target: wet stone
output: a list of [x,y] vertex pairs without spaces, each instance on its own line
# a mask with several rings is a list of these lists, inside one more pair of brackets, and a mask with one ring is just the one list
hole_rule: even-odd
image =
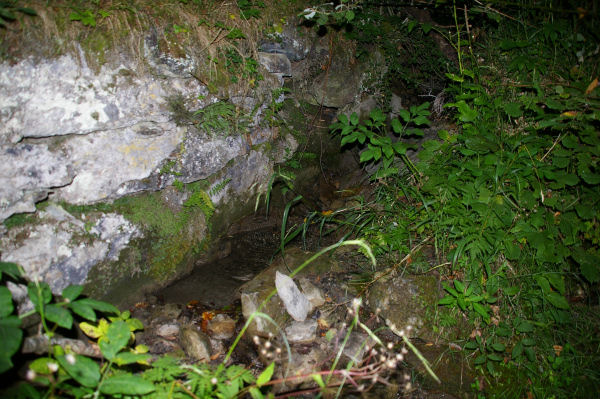
[[181,328],[179,339],[181,346],[188,357],[203,362],[208,362],[211,357],[211,343],[208,336],[192,326],[186,326]]

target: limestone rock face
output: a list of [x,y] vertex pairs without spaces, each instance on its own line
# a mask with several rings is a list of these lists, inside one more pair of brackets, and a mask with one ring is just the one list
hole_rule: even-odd
[[[112,213],[104,214],[86,224],[56,205],[51,205],[40,213],[39,224],[20,226],[12,229],[0,239],[4,252],[1,260],[21,264],[30,278],[39,278],[49,283],[54,292],[58,293],[71,284],[83,284],[90,269],[97,263],[106,259],[115,260],[122,249],[133,239],[140,236],[140,230],[121,215]],[[73,237],[86,237],[78,243]]]
[[[226,189],[215,190],[210,199],[215,207],[222,204],[228,210],[240,208],[240,197],[249,203],[255,201],[255,194],[269,182],[274,163],[284,160],[286,149],[293,152],[298,145],[291,135],[279,138],[270,127],[261,126],[263,111],[271,103],[270,93],[281,86],[283,75],[289,74],[289,62],[283,54],[265,54],[261,71],[265,79],[250,93],[232,86],[223,89],[234,104],[254,112],[244,134],[227,135],[222,132],[201,131],[190,125],[176,123],[172,106],[174,99],[183,99],[187,109],[200,109],[220,99],[191,74],[202,60],[188,56],[174,57],[159,50],[156,35],[150,32],[144,41],[140,59],[115,51],[101,67],[89,68],[83,51],[65,54],[55,58],[27,58],[0,65],[0,223],[15,214],[32,213],[36,223],[9,228],[0,225],[0,260],[18,262],[33,277],[45,278],[56,291],[69,284],[83,284],[93,266],[118,260],[120,252],[136,239],[149,235],[141,222],[133,224],[118,213],[94,211],[93,221],[82,212],[75,217],[67,212],[42,213],[34,205],[45,199],[54,204],[88,205],[109,204],[123,197],[145,192],[150,193],[170,187],[174,182],[191,183],[211,178],[215,185],[228,181]],[[133,268],[143,273],[142,254],[133,252],[130,259],[141,263]],[[204,239],[206,226],[204,222],[198,231],[188,234]],[[257,149],[252,146],[268,142],[269,146]],[[184,259],[183,254],[176,254],[177,259]]]

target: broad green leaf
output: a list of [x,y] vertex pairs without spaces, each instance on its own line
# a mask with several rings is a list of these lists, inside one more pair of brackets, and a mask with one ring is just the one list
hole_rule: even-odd
[[585,168],[579,171],[579,175],[587,184],[594,185],[600,184],[600,174],[594,173],[593,173],[587,168]]
[[83,290],[83,286],[77,285],[71,285],[69,286],[63,290],[62,295],[63,298],[68,300],[71,301],[75,300],[76,298],[80,296],[80,295]]
[[411,117],[410,113],[405,109],[403,109],[399,110],[399,112],[400,117],[404,120],[405,124],[406,123],[410,121]]
[[13,313],[14,308],[13,304],[12,295],[9,289],[5,286],[0,286],[0,317],[5,317]]
[[503,327],[500,327],[495,330],[496,335],[497,335],[501,337],[508,337],[512,335],[512,331],[510,329]]
[[264,395],[261,392],[257,387],[250,387],[249,392],[252,398],[253,399],[264,399]]
[[525,355],[529,361],[534,362],[535,360],[535,354],[534,350],[530,347],[525,347],[524,350]]
[[374,108],[370,113],[370,118],[375,122],[380,123],[384,121],[385,121],[386,118],[381,109],[377,108]]
[[469,341],[464,345],[464,349],[469,350],[473,350],[478,348],[479,346],[479,344],[475,341]]
[[19,328],[21,320],[14,316],[7,317],[9,318],[0,319],[0,374],[13,367],[10,359],[20,348],[23,336],[23,332],[21,328]]
[[500,352],[504,352],[506,348],[504,344],[500,343],[495,343],[491,345],[491,348],[496,351]]
[[576,247],[572,249],[572,256],[575,261],[580,264],[580,269],[582,274],[589,282],[594,283],[600,281],[600,257],[591,253],[580,247]]
[[386,158],[390,158],[393,156],[394,152],[394,151],[391,145],[383,145],[381,148],[382,151]]
[[102,332],[100,327],[99,326],[95,326],[89,323],[85,322],[82,322],[78,324],[80,328],[88,337],[97,339],[97,338],[101,337],[103,333]]
[[523,115],[523,113],[521,109],[521,104],[517,102],[513,102],[509,103],[505,103],[503,107],[505,111],[509,116],[513,118],[517,118]]
[[461,310],[465,311],[467,309],[467,305],[464,299],[464,297],[460,296],[456,298],[458,304]]
[[400,122],[397,118],[394,118],[391,122],[392,130],[393,128],[394,133],[398,134],[402,132],[402,126]]
[[523,352],[524,347],[523,346],[522,342],[521,341],[514,345],[511,355],[511,356],[513,359],[517,359]]
[[102,353],[108,360],[112,360],[118,352],[126,346],[131,336],[129,327],[125,321],[121,320],[117,320],[109,325],[106,335],[100,338],[98,344]]
[[341,141],[341,146],[344,146],[345,144],[352,143],[358,139],[359,135],[359,133],[355,131],[348,135],[343,137]]
[[353,11],[351,10],[347,10],[345,14],[345,17],[348,22],[352,21],[354,19],[355,15]]
[[544,275],[549,282],[552,286],[555,289],[562,295],[564,295],[565,291],[565,284],[564,279],[562,274],[556,273],[547,273]]
[[119,309],[113,305],[109,303],[89,298],[85,298],[78,301],[81,303],[87,305],[100,312],[107,313],[119,314]]
[[480,355],[474,360],[474,364],[476,365],[480,365],[486,362],[486,356],[484,355]]
[[14,263],[10,262],[0,262],[0,281],[3,273],[9,275],[13,278],[15,279],[21,276],[21,272],[18,265]]
[[30,369],[39,374],[51,374],[52,372],[50,369],[49,364],[54,364],[57,366],[56,362],[57,361],[52,358],[48,357],[41,357],[36,359],[29,365],[29,369]]
[[64,307],[53,304],[50,304],[45,306],[45,313],[44,315],[46,319],[57,324],[59,326],[67,329],[71,329],[73,321],[73,318],[70,312],[66,309]]
[[91,306],[83,304],[79,301],[75,301],[68,304],[68,306],[73,312],[87,320],[92,321],[96,321],[96,316],[95,312]]
[[482,305],[478,303],[473,303],[473,309],[482,317],[485,322],[489,324],[489,323],[491,319],[486,308]]
[[457,291],[461,293],[464,293],[465,291],[465,286],[462,282],[458,280],[454,280],[454,286]]
[[360,161],[361,163],[366,162],[374,158],[375,152],[372,148],[369,148],[361,153],[360,156]]
[[535,345],[535,340],[530,338],[525,338],[521,341],[524,346],[531,346]]
[[562,295],[555,291],[553,291],[546,294],[545,297],[552,305],[560,309],[569,309],[569,305],[564,295]]
[[543,293],[546,294],[550,292],[551,292],[551,287],[549,282],[544,276],[536,275],[535,278],[536,281],[542,290]]
[[459,120],[462,122],[471,122],[475,120],[479,114],[479,112],[475,109],[470,108],[463,99],[456,104],[459,114]]
[[[359,121],[359,116],[355,112],[351,114],[350,119],[350,123],[353,125],[357,125]],[[347,124],[347,120],[346,122],[342,121]],[[343,114],[342,117],[343,115],[345,119],[345,117]],[[341,121],[341,118],[340,119]]]
[[528,333],[533,331],[534,329],[534,325],[526,321],[522,321],[516,326],[516,330],[521,333]]
[[139,319],[135,318],[130,318],[126,320],[126,322],[131,332],[139,330],[141,330],[144,328],[143,324]]
[[[346,125],[348,125],[348,119],[346,115],[342,114],[338,116],[339,121],[343,124]],[[356,113],[352,114],[355,115],[355,114]],[[357,116],[356,116],[357,118],[359,117]]]
[[419,115],[421,116],[417,116],[412,122],[416,125],[419,126],[426,125],[430,125],[431,123],[427,117]]
[[28,295],[30,299],[34,305],[37,311],[41,310],[41,306],[49,303],[52,299],[52,293],[50,288],[48,284],[44,282],[37,283],[31,282],[28,285]]
[[408,147],[405,143],[399,141],[392,144],[393,147],[395,152],[399,155],[405,155],[407,151]]
[[497,354],[493,353],[489,354],[488,354],[487,358],[490,360],[498,362],[503,361],[503,357]]
[[455,303],[456,299],[452,296],[450,296],[448,295],[438,301],[438,305],[451,305]]
[[93,360],[81,355],[67,354],[69,355],[63,355],[57,356],[57,360],[70,376],[83,386],[93,388],[97,386],[100,379],[100,369],[98,364]]
[[260,387],[269,382],[274,372],[274,367],[275,365],[273,361],[266,369],[261,372],[256,381],[256,386]]
[[153,384],[149,381],[144,380],[142,377],[130,374],[122,374],[120,375],[111,376],[105,379],[100,387],[100,392],[109,395],[145,395],[156,390]]

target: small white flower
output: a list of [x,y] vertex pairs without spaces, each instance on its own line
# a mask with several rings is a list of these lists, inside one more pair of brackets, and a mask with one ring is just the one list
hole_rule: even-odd
[[59,368],[57,364],[53,362],[49,362],[48,364],[47,362],[47,366],[51,373],[58,371],[58,367]]
[[210,380],[211,384],[216,385],[218,382],[217,378],[215,377],[214,377]]
[[30,381],[34,380],[36,377],[36,372],[30,369],[29,369],[26,374],[26,379]]
[[66,361],[70,364],[73,365],[74,365],[76,361],[76,360],[75,356],[71,353],[70,353],[65,356]]

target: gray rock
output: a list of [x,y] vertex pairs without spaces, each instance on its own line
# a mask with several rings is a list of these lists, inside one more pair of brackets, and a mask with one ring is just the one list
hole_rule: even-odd
[[355,332],[352,332],[342,352],[345,357],[350,360],[356,365],[361,363],[368,349],[370,349],[375,343],[367,334]]
[[201,362],[206,362],[210,361],[211,353],[211,343],[209,337],[199,331],[193,326],[186,326],[181,328],[179,336],[180,344],[187,356]]
[[165,324],[161,325],[157,328],[156,329],[156,334],[164,338],[168,338],[173,339],[179,334],[180,328],[178,324],[172,323],[168,323],[170,324]]
[[294,343],[305,344],[312,343],[316,339],[317,323],[316,319],[309,319],[304,321],[295,321],[291,323],[285,329],[285,333],[287,338],[290,343]]
[[[84,223],[66,212],[60,207],[53,205],[39,215],[41,224],[15,227],[0,239],[2,250],[1,261],[12,262],[22,265],[29,278],[39,278],[49,283],[54,293],[59,293],[70,284],[83,284],[90,269],[96,264],[104,260],[117,258],[121,250],[127,246],[132,239],[140,235],[140,231],[122,216],[117,214],[104,214],[95,221],[91,220],[92,224],[88,232]],[[85,240],[77,239],[75,237],[85,237]],[[18,237],[28,237],[25,241]]]
[[304,321],[310,308],[310,303],[306,297],[299,290],[293,280],[289,277],[277,271],[276,273],[275,282],[278,294],[285,306],[287,311],[294,320],[299,321]]
[[380,314],[393,332],[397,334],[405,333],[410,337],[416,337],[428,340],[434,340],[440,335],[432,330],[430,326],[425,323],[426,318],[426,312],[434,312],[439,298],[439,290],[436,278],[430,275],[401,277],[401,276],[390,275],[379,279],[370,287],[367,297],[368,304],[373,311],[380,309]]
[[[246,320],[257,310],[269,295],[275,291],[275,278],[276,272],[283,273],[289,273],[289,268],[293,269],[303,264],[312,254],[291,246],[285,252],[285,262],[280,256],[265,270],[257,275],[250,281],[241,286],[239,290],[241,298],[243,315]],[[278,295],[273,295],[260,311],[270,316],[283,329],[289,320],[289,316],[282,301]],[[337,262],[326,256],[321,256],[305,267],[299,274],[299,278],[309,275],[318,275],[338,268]],[[262,318],[254,318],[249,327],[248,334],[253,335],[265,336],[279,333],[277,327]]]
[[51,152],[45,144],[19,144],[15,146],[0,146],[0,165],[2,165],[2,172],[0,178],[0,222],[15,213],[32,212],[36,210],[35,203],[47,197],[48,192],[53,188],[64,186],[70,183],[73,179],[75,174],[71,167],[65,154]]
[[309,301],[311,305],[309,312],[314,308],[321,306],[325,303],[325,299],[323,298],[323,294],[321,290],[310,282],[310,280],[306,278],[300,278],[299,282],[303,293]]
[[259,63],[264,66],[267,71],[271,73],[275,73],[280,75],[283,77],[288,77],[292,75],[291,62],[285,54],[270,53],[260,52],[258,53],[259,59]]

